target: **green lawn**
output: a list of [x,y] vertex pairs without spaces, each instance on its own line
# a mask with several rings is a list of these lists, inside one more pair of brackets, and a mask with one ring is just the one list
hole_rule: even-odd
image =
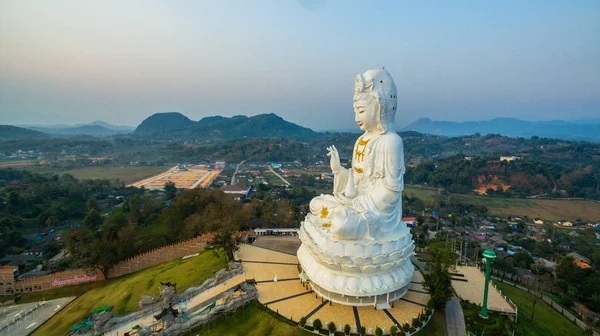
[[277,318],[274,313],[263,308],[259,303],[254,302],[232,313],[227,314],[220,317],[210,323],[188,332],[183,336],[219,336],[228,335],[251,336],[286,336],[301,335],[306,336],[314,334],[301,330],[297,327]]
[[494,281],[500,290],[512,300],[518,307],[518,317],[517,326],[522,335],[558,336],[569,335],[583,335],[583,331],[540,299],[536,303],[534,318],[534,323],[529,323],[533,305],[531,295],[510,285]]
[[430,336],[445,336],[445,319],[444,315],[440,310],[436,310],[432,318],[425,328],[424,328],[417,333],[417,335]]
[[103,286],[92,289],[79,297],[67,307],[36,331],[36,335],[52,335],[56,334],[65,335],[75,323],[78,323],[90,314],[92,310],[107,305],[113,306],[113,315],[124,315],[138,309],[138,302],[144,294],[158,297],[158,288],[161,282],[170,281],[176,283],[178,292],[182,292],[189,287],[200,285],[207,279],[213,276],[212,272],[224,268],[226,264],[226,256],[221,252],[218,258],[214,257],[212,250],[202,252],[199,256],[185,260],[179,259],[152,267],[141,271],[118,278],[106,280]]

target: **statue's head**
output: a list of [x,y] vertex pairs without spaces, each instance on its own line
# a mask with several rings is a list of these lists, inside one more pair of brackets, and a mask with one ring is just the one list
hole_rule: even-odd
[[397,91],[396,86],[390,74],[384,69],[370,70],[361,75],[356,75],[354,101],[355,120],[359,125],[360,129],[364,131],[379,131],[382,133],[393,131],[395,114],[397,107]]

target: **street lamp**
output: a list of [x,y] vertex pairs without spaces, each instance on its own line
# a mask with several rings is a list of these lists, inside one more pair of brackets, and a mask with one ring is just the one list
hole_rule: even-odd
[[490,275],[491,265],[493,261],[497,256],[493,250],[485,250],[482,254],[486,262],[486,269],[485,284],[484,291],[483,306],[480,315],[482,318],[487,319],[489,318],[488,310],[487,308],[488,290],[490,279]]

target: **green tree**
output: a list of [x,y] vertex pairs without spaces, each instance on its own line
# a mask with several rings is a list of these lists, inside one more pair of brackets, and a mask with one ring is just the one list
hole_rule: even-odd
[[529,255],[529,253],[521,251],[516,253],[513,258],[513,262],[515,266],[524,268],[528,269],[533,262],[533,258]]
[[91,228],[94,227],[98,227],[102,222],[102,217],[98,211],[96,209],[92,208],[84,219],[83,224],[84,225]]
[[164,188],[166,199],[174,199],[177,194],[177,189],[175,183],[171,181],[169,181],[165,183]]
[[334,322],[329,322],[327,326],[328,330],[330,333],[334,333],[336,330],[336,326]]
[[317,319],[313,321],[313,327],[316,331],[320,331],[323,325],[322,324],[322,323],[320,319]]
[[235,261],[234,252],[239,250],[240,241],[236,234],[236,230],[235,230],[230,226],[225,226],[218,230],[215,234],[211,243],[212,246],[221,248],[225,251],[228,261]]
[[99,208],[98,202],[94,196],[91,196],[87,199],[86,203],[86,207],[88,211],[94,209],[97,211],[101,210]]
[[425,269],[423,274],[424,278],[424,282],[423,286],[428,290],[437,308],[443,308],[453,295],[451,284],[451,276],[450,272],[454,270],[456,261],[458,257],[451,249],[442,242],[438,242],[427,247],[425,252],[430,256],[430,260],[425,265]]

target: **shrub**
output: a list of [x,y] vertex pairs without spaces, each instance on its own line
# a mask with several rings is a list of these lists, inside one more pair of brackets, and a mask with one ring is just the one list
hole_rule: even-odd
[[435,304],[435,303],[433,299],[429,299],[427,303],[428,308],[429,307],[433,307]]
[[366,328],[365,326],[361,326],[360,331],[360,335],[364,335],[362,336],[366,335]]
[[416,329],[416,328],[420,328],[422,326],[422,322],[418,319],[420,318],[413,318],[412,322],[412,326]]
[[306,317],[302,317],[299,322],[300,327],[304,327],[306,324]]
[[383,336],[383,331],[380,327],[376,327],[376,328],[375,332],[377,336]]
[[346,335],[349,335],[351,330],[351,326],[348,324],[347,323],[344,327],[344,331]]
[[334,322],[329,322],[329,324],[327,326],[329,332],[332,333],[336,331],[336,326]]
[[409,330],[410,326],[407,321],[405,324],[404,322],[403,329],[404,331]]
[[315,330],[320,331],[322,327],[323,326],[321,321],[319,320],[321,319],[317,319],[313,322],[313,326]]
[[390,331],[391,335],[395,336],[398,331],[398,329],[396,325],[393,325],[390,327]]
[[560,301],[563,306],[568,309],[573,307],[574,306],[574,302],[573,301],[570,297],[566,296],[562,296]]

